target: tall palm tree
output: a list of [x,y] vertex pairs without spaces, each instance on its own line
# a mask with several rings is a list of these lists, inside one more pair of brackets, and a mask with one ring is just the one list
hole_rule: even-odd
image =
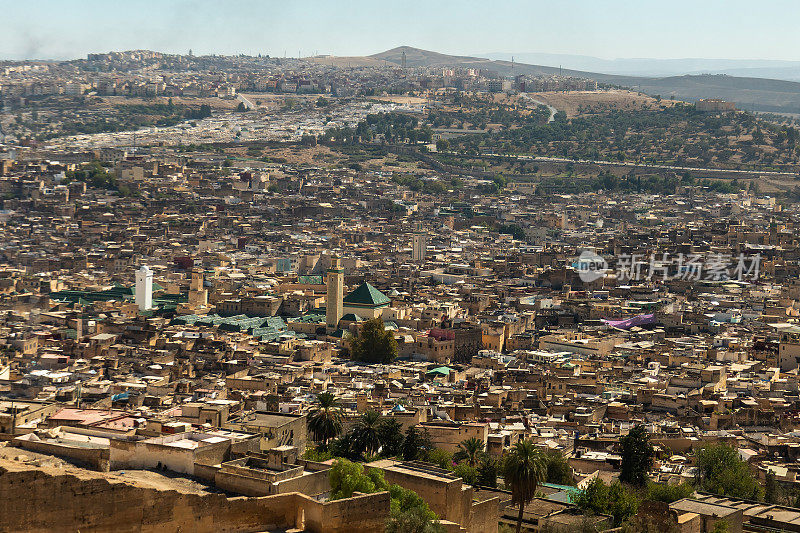
[[543,455],[540,450],[535,447],[532,441],[520,439],[505,458],[503,466],[503,475],[507,489],[511,487],[512,497],[512,504],[519,504],[519,511],[516,532],[520,533],[525,505],[534,498],[539,481],[543,479],[545,472],[545,464]]
[[382,418],[380,414],[373,410],[369,410],[363,414],[353,431],[354,448],[357,453],[372,454],[376,453],[380,448],[379,428]]
[[342,432],[342,413],[335,396],[331,393],[327,392],[323,392],[317,396],[317,403],[315,407],[309,414],[307,423],[313,439],[318,442],[322,442],[326,449],[330,439],[334,438]]
[[480,439],[473,437],[463,440],[458,446],[459,449],[456,453],[457,460],[465,459],[470,467],[475,468],[485,450],[484,442]]

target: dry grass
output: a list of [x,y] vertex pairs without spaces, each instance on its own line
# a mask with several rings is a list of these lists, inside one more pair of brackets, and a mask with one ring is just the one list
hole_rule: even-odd
[[531,98],[547,103],[559,110],[565,111],[568,117],[572,117],[587,114],[606,112],[613,110],[627,111],[642,110],[654,110],[675,105],[676,101],[662,99],[660,102],[655,98],[636,92],[616,89],[605,91],[544,92],[530,93]]

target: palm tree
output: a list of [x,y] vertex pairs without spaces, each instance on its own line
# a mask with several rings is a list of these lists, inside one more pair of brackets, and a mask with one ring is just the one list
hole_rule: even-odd
[[520,533],[525,505],[534,498],[539,481],[543,479],[545,471],[545,465],[541,451],[535,447],[532,441],[526,440],[519,440],[506,457],[503,466],[503,475],[507,489],[511,487],[512,497],[512,504],[519,504],[519,511],[516,532]]
[[478,463],[481,456],[484,452],[485,447],[484,442],[480,439],[473,437],[461,442],[458,446],[459,450],[456,453],[456,459],[459,460],[465,459],[470,467],[475,468]]
[[382,416],[374,410],[369,410],[363,414],[353,431],[354,450],[358,453],[375,454],[380,448],[379,427],[381,423]]
[[328,392],[323,392],[317,396],[317,406],[309,413],[307,425],[313,439],[318,442],[322,442],[326,449],[330,439],[334,438],[342,432],[342,413],[337,400],[333,394]]

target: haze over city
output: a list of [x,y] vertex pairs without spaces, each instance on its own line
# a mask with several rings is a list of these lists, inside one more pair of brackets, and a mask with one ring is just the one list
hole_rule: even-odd
[[364,56],[404,44],[456,55],[552,53],[601,57],[605,59],[632,58],[679,59],[683,58],[799,60],[800,43],[794,22],[800,18],[800,4],[779,0],[756,3],[741,0],[677,1],[662,5],[650,2],[569,0],[564,2],[518,1],[489,3],[476,1],[406,2],[401,4],[363,1],[332,2],[315,0],[300,3],[266,0],[220,2],[183,0],[125,2],[44,0],[30,3],[8,2],[3,10],[7,26],[0,38],[0,55],[4,59],[74,59],[96,51],[147,49],[169,53],[232,54],[287,56],[322,54]]
[[800,519],[800,44],[795,27],[800,7],[793,2],[498,2],[46,1],[4,4],[0,51],[0,532],[148,533],[758,533],[797,530]]

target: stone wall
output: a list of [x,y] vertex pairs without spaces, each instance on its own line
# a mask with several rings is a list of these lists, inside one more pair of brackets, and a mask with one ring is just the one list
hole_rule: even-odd
[[81,464],[93,469],[101,471],[109,471],[109,448],[88,448],[65,445],[49,441],[36,441],[21,439],[14,439],[14,446],[40,453],[64,458]]
[[271,494],[285,493],[290,492],[296,492],[311,496],[315,496],[330,491],[329,469],[317,472],[309,473],[287,480],[273,483],[271,489]]
[[347,499],[325,502],[321,502],[305,497],[301,506],[303,513],[303,523],[307,531],[331,533],[374,533],[384,531],[390,508],[390,496],[387,491],[378,493],[356,496]]
[[472,498],[472,487],[463,485],[461,478],[450,479],[428,475],[399,467],[397,468],[390,467],[383,470],[386,481],[391,484],[396,484],[415,492],[426,501],[433,512],[443,520],[455,522],[466,528],[469,523]]
[[24,531],[31,533],[75,533],[158,533],[166,531],[190,531],[194,533],[238,533],[297,528],[313,533],[370,533],[383,531],[390,509],[390,498],[388,492],[357,496],[342,500],[322,502],[295,492],[263,497],[229,497],[219,494],[180,493],[174,490],[152,488],[138,483],[108,478],[103,474],[71,467],[38,467],[0,459],[0,533]]
[[0,515],[0,532],[50,533],[55,532],[107,533],[186,531],[201,533],[230,532],[250,532],[295,527],[298,505],[296,493],[262,498],[228,497],[216,494],[182,494],[172,490],[160,490],[112,481],[92,472],[84,471],[79,474],[61,472],[57,469],[39,469],[3,462],[0,466],[0,500],[3,504],[3,511]]
[[264,479],[224,471],[221,469],[215,474],[214,483],[217,488],[230,492],[251,496],[266,496],[270,494],[271,483]]
[[468,531],[470,533],[497,533],[499,526],[499,498],[495,497],[481,502],[475,502],[472,504],[471,515]]

